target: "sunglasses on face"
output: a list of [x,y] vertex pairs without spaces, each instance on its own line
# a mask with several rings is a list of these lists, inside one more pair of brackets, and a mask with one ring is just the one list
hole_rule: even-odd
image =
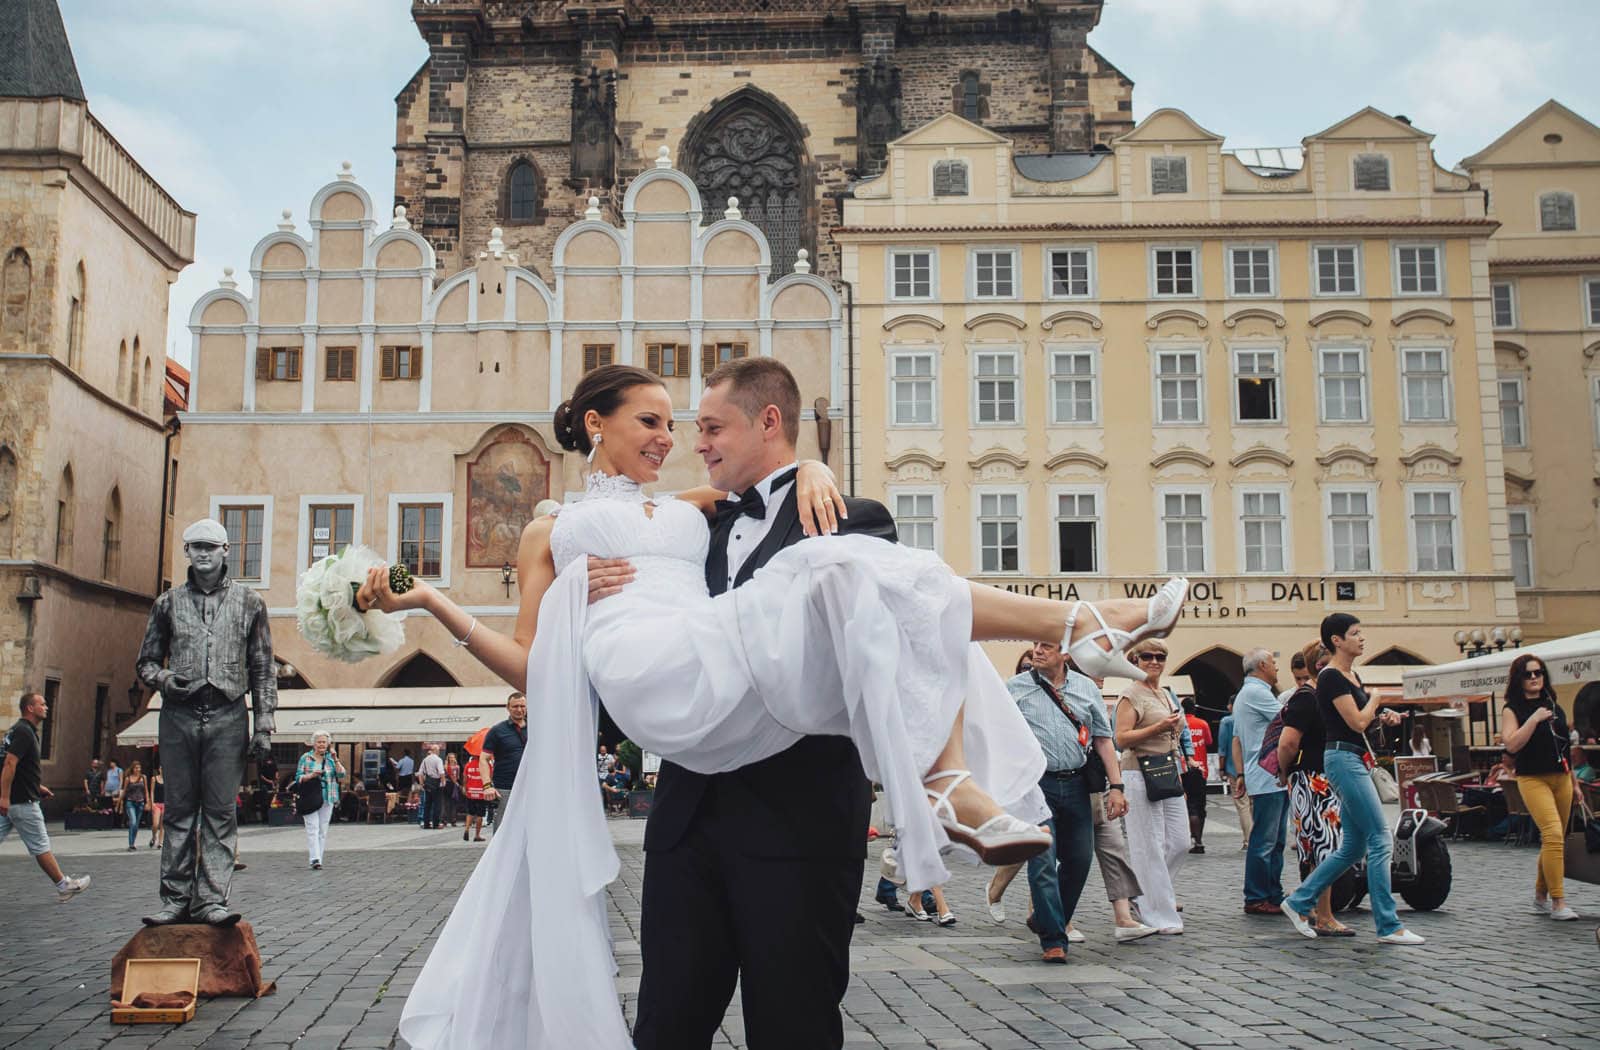
[[1541,678],[1545,676],[1545,671],[1542,669],[1527,669],[1522,672],[1520,677],[1524,679]]
[[1165,654],[1148,652],[1139,654],[1137,658],[1139,663],[1165,663],[1167,658]]

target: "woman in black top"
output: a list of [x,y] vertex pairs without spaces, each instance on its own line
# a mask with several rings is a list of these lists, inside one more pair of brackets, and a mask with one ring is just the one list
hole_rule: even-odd
[[1566,905],[1563,883],[1566,829],[1574,803],[1581,801],[1581,792],[1570,758],[1570,736],[1567,722],[1550,686],[1544,660],[1525,652],[1512,663],[1501,720],[1501,735],[1506,753],[1515,765],[1517,787],[1542,838],[1532,910],[1562,922],[1578,919],[1578,914]]
[[1331,651],[1331,660],[1317,678],[1316,703],[1325,736],[1324,772],[1339,800],[1343,839],[1337,847],[1281,906],[1301,935],[1314,938],[1318,934],[1308,918],[1315,901],[1331,884],[1365,856],[1369,900],[1380,941],[1387,944],[1414,945],[1425,941],[1405,928],[1399,919],[1391,890],[1390,862],[1392,847],[1390,829],[1371,777],[1372,760],[1363,733],[1375,720],[1390,725],[1399,723],[1399,715],[1379,711],[1377,700],[1368,698],[1352,666],[1365,647],[1359,621],[1349,614],[1335,613],[1323,618],[1320,641]]
[[164,826],[165,792],[162,768],[157,766],[150,782],[151,792],[151,836],[149,848],[158,848],[164,844]]
[[[1313,680],[1300,685],[1286,702],[1282,713],[1283,725],[1278,745],[1279,781],[1288,787],[1290,829],[1299,857],[1300,877],[1304,878],[1339,847],[1342,840],[1338,801],[1323,770],[1324,735]],[[1354,936],[1354,931],[1337,920],[1331,909],[1331,886],[1319,895],[1313,915],[1313,927],[1319,937]],[[1302,649],[1303,664],[1316,675],[1325,667],[1330,655],[1318,640]]]

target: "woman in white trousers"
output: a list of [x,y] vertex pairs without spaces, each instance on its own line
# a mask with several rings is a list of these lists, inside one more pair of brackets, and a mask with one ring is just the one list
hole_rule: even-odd
[[1159,684],[1167,659],[1166,645],[1152,638],[1131,648],[1127,654],[1146,674],[1145,680],[1130,683],[1119,699],[1115,723],[1128,805],[1126,824],[1130,861],[1142,891],[1139,904],[1141,921],[1167,935],[1182,934],[1184,925],[1176,904],[1176,878],[1190,845],[1187,807],[1181,787],[1173,797],[1154,799],[1138,762],[1141,756],[1174,758],[1174,770],[1182,771],[1180,738],[1184,721],[1182,711]]
[[317,731],[312,737],[310,750],[301,756],[297,767],[296,786],[320,778],[322,782],[323,802],[320,808],[302,816],[306,833],[310,866],[313,871],[322,869],[328,827],[334,810],[339,800],[341,782],[347,775],[345,768],[331,749],[331,735],[325,731]]

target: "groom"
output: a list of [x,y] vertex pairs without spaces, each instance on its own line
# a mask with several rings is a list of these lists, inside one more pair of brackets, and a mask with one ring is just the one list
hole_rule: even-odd
[[[862,882],[871,792],[855,745],[846,737],[808,736],[780,754],[727,773],[701,775],[663,761],[645,834],[646,861],[641,904],[643,970],[634,1038],[637,1050],[706,1050],[739,982],[749,1050],[837,1050],[844,1041],[839,1007],[848,983],[848,951]],[[794,482],[800,413],[800,390],[789,368],[769,356],[730,361],[711,374],[699,406],[697,451],[705,461],[713,486],[742,495],[717,516],[705,566],[712,595],[740,586],[779,551],[803,539]],[[838,530],[896,540],[895,526],[886,508],[876,501],[852,499]],[[591,601],[613,593],[629,574],[626,562],[590,560]]]

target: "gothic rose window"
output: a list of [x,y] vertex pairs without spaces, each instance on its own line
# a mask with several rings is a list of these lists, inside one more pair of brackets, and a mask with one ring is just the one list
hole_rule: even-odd
[[744,218],[763,230],[771,248],[773,278],[791,272],[797,249],[810,246],[809,209],[811,189],[794,134],[780,124],[776,117],[753,105],[742,104],[732,107],[694,136],[697,140],[692,152],[693,178],[700,193],[706,224],[721,219],[728,197],[737,197]]

